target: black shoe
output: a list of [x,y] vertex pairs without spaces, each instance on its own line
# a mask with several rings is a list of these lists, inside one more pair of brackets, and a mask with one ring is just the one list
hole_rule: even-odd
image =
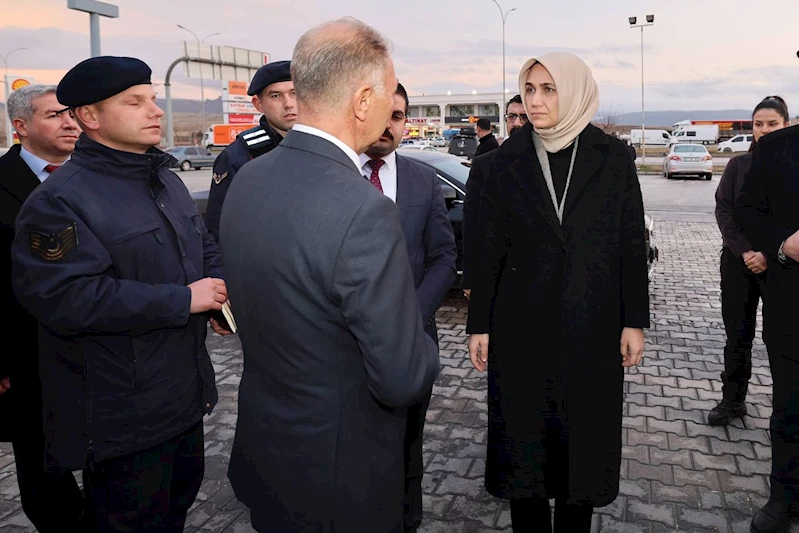
[[709,425],[714,426],[726,426],[735,418],[742,418],[747,414],[747,410],[745,402],[735,402],[724,398],[715,408],[710,411],[708,418]]
[[755,514],[752,520],[750,529],[752,533],[787,533],[791,520],[790,507],[780,502],[769,502]]

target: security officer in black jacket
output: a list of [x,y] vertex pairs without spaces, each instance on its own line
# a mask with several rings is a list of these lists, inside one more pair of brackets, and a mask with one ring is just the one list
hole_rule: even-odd
[[215,161],[206,210],[206,221],[209,231],[219,241],[219,226],[223,202],[230,184],[239,168],[251,159],[268,152],[278,145],[297,120],[297,109],[293,82],[291,81],[290,60],[266,64],[257,71],[248,89],[248,95],[252,96],[252,104],[263,114],[259,125],[243,132],[219,155]]
[[752,533],[779,533],[788,531],[791,519],[799,514],[799,335],[796,322],[799,299],[799,159],[799,125],[769,133],[758,142],[753,153],[752,162],[736,201],[734,217],[748,241],[769,258],[763,297],[763,339],[767,347],[773,382],[773,411],[770,421],[770,432],[772,447],[772,465],[769,501],[754,516],[751,525]]
[[[57,100],[71,109],[83,131],[70,161],[58,168],[27,198],[16,221],[16,235],[12,247],[12,284],[19,303],[40,322],[39,346],[46,466],[50,471],[83,469],[88,530],[99,532],[182,532],[187,512],[197,494],[204,474],[202,416],[212,411],[217,399],[213,368],[204,344],[210,312],[218,312],[227,298],[219,252],[183,182],[168,169],[175,159],[154,147],[160,142],[162,112],[156,105],[148,66],[137,59],[105,56],[88,59],[67,72],[57,89]],[[228,333],[213,319],[212,326],[220,333]]]

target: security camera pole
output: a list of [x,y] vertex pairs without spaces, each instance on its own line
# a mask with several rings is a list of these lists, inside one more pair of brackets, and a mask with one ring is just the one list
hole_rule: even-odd
[[89,13],[90,17],[90,36],[91,42],[90,47],[91,57],[97,57],[101,55],[100,36],[100,16],[111,18],[118,18],[119,15],[118,6],[94,0],[67,0],[68,8]]
[[642,166],[646,166],[646,149],[645,126],[644,95],[644,27],[652,26],[654,22],[654,15],[646,15],[646,24],[636,25],[637,17],[629,17],[628,19],[631,28],[641,28],[641,74],[642,84],[641,82],[642,99],[641,103],[642,107]]

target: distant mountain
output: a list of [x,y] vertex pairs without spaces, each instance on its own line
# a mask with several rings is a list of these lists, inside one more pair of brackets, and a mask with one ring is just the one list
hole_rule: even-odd
[[[201,100],[179,99],[172,98],[172,107],[173,113],[196,113],[198,114],[202,112]],[[206,99],[205,108],[206,114],[222,114],[223,109],[221,97],[213,100]],[[165,110],[166,108],[166,100],[158,97],[157,102],[158,106]]]
[[[685,120],[732,120],[749,119],[751,116],[751,110],[733,109],[735,110],[706,110],[684,111],[647,111],[645,114],[645,121],[647,128],[672,128],[675,123]],[[640,128],[641,118],[641,112],[632,112],[620,115],[616,123],[619,125],[638,125]]]

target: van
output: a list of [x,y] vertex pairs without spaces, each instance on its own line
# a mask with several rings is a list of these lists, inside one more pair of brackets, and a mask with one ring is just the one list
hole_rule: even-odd
[[674,131],[670,144],[681,143],[691,143],[707,145],[718,143],[719,131],[718,125],[686,125],[680,127]]
[[737,135],[726,141],[719,143],[718,148],[719,152],[748,152],[753,140],[753,134],[747,134],[745,135]]
[[[671,135],[666,130],[658,129],[645,129],[645,144],[648,146],[666,146],[670,143]],[[633,145],[638,146],[642,145],[642,129],[632,129],[630,135],[630,140]]]

